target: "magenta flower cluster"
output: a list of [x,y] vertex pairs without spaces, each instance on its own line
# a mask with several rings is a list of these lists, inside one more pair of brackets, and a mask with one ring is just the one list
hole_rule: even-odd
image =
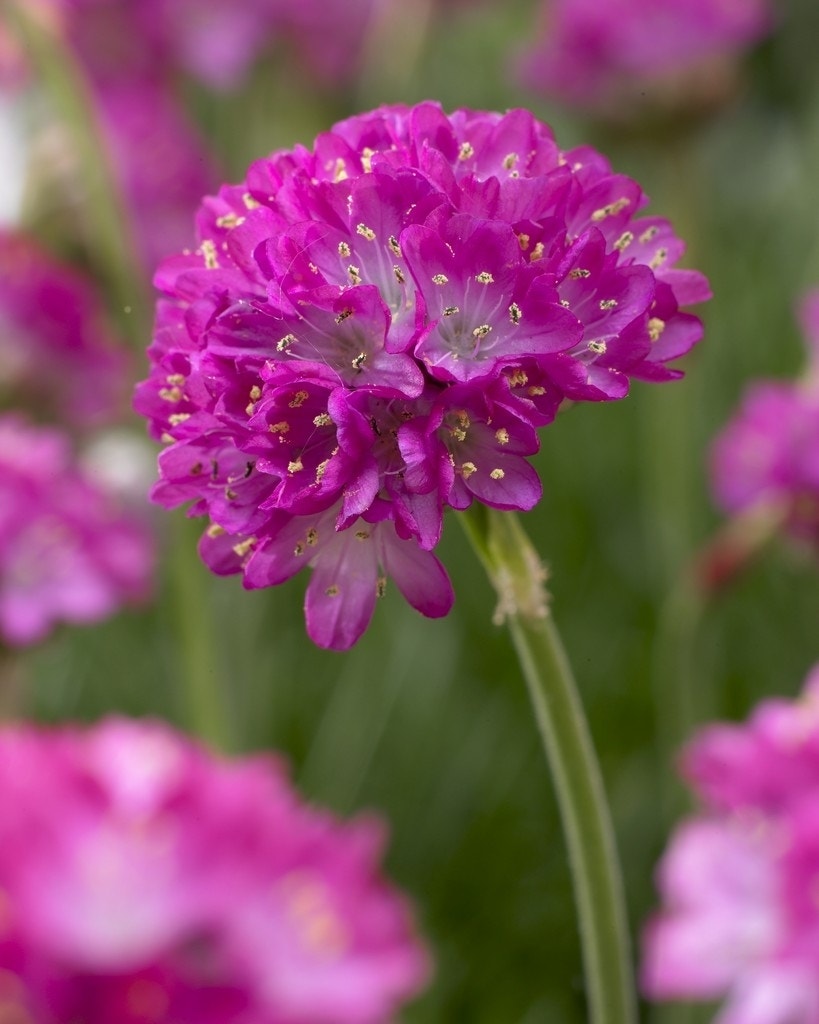
[[792,702],[780,699],[765,701],[745,725],[714,725],[703,730],[685,751],[682,769],[704,803],[703,811],[680,826],[661,864],[658,881],[665,908],[647,929],[643,980],[646,993],[656,999],[727,999],[716,1020],[721,1024],[814,1024],[819,1017],[819,907],[816,888],[819,875],[819,666],[809,676],[802,697]]
[[101,298],[90,280],[75,269],[57,261],[31,238],[21,233],[0,229],[0,354],[0,389],[6,399],[82,428],[115,418],[127,401],[126,377],[130,368],[122,344],[109,325]]
[[85,732],[72,727],[50,732],[22,726],[0,731],[0,888],[0,1016],[4,1020],[35,1020],[40,1024],[157,1024],[174,1021],[225,1024],[387,1024],[399,1004],[417,992],[427,976],[427,957],[413,935],[404,899],[381,878],[378,866],[384,835],[379,821],[366,819],[344,824],[300,801],[277,762],[261,756],[230,762],[216,758],[159,723],[111,719]]
[[801,307],[801,322],[806,337],[809,361],[801,380],[757,382],[749,388],[735,416],[716,439],[711,452],[711,471],[712,489],[718,504],[730,516],[764,512],[781,521],[790,536],[816,550],[819,546],[819,290],[806,295]]
[[149,593],[153,559],[152,540],[144,523],[124,512],[119,502],[77,467],[68,438],[58,429],[33,426],[8,412],[0,417],[0,641],[13,645],[26,645],[43,639],[57,623],[92,623],[107,617],[127,602],[144,600]]
[[633,378],[664,382],[680,375],[667,366],[701,337],[701,322],[679,307],[708,298],[708,285],[700,273],[674,268],[684,248],[667,221],[640,213],[647,200],[637,182],[614,172],[600,154],[587,148],[562,153],[548,127],[521,109],[503,115],[460,110],[448,117],[435,103],[412,108],[390,107],[348,119],[316,139],[315,148],[275,153],[251,166],[246,181],[206,200],[197,217],[198,248],[164,262],[155,279],[161,293],[148,380],[138,387],[136,406],[168,448],[161,455],[154,499],[169,508],[193,500],[192,513],[211,517],[200,554],[215,573],[242,573],[248,588],[278,584],[308,565],[313,569],[306,600],[308,633],[319,645],[344,649],[359,639],[390,576],[409,603],[428,616],[444,615],[452,603],[451,583],[434,555],[446,508],[465,509],[475,500],[502,510],[530,510],[541,497],[541,482],[527,458],[538,450],[537,428],[552,421],[561,402],[621,399]]
[[522,70],[526,84],[570,104],[612,111],[626,98],[635,99],[640,89],[644,101],[646,83],[700,70],[707,59],[731,57],[761,38],[771,27],[773,12],[770,0],[654,0],[649,4],[636,0],[608,0],[607,4],[592,0],[542,0],[538,39],[523,57]]
[[258,58],[277,43],[286,42],[325,84],[347,81],[357,72],[369,29],[376,28],[382,5],[378,0],[188,0],[49,0],[78,43],[83,57],[104,74],[119,77],[123,72],[136,77],[181,71],[216,90],[232,90],[240,87]]

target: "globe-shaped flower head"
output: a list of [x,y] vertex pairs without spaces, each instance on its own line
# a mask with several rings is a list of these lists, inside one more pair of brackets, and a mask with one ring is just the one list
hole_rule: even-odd
[[321,646],[348,648],[364,631],[389,576],[412,605],[430,617],[446,614],[452,602],[452,587],[432,551],[440,539],[444,508],[466,509],[475,499],[500,510],[530,510],[540,498],[542,485],[527,458],[538,450],[537,428],[551,422],[562,400],[607,400],[625,396],[631,378],[663,381],[680,375],[665,365],[699,340],[702,324],[679,307],[709,296],[701,274],[673,268],[684,247],[665,220],[638,215],[647,200],[637,183],[613,172],[604,157],[589,148],[561,153],[549,128],[524,111],[446,114],[434,103],[387,108],[341,122],[306,149],[275,153],[251,166],[246,181],[206,200],[198,215],[199,246],[162,264],[155,282],[164,295],[159,304],[150,378],[138,388],[136,407],[149,418],[155,436],[167,442],[153,499],[169,507],[193,500],[192,513],[210,516],[200,554],[216,573],[243,573],[247,588],[278,584],[306,565],[313,569],[306,600],[308,634]]

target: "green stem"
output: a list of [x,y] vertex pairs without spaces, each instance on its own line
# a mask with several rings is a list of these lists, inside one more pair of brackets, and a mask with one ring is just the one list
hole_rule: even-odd
[[22,717],[24,712],[26,684],[27,680],[22,661],[18,650],[7,646],[0,641],[0,722],[15,721]]
[[695,724],[703,718],[702,709],[697,707],[703,697],[696,668],[699,629],[707,603],[706,596],[691,572],[684,572],[670,591],[659,612],[653,644],[651,670],[657,726],[656,742],[659,760],[661,819],[665,831],[684,812],[691,808],[687,789],[681,784],[674,769],[674,760],[683,743],[691,734]]
[[662,777],[669,780],[664,798],[668,826],[689,804],[684,788],[675,781],[670,769],[677,752],[696,727],[718,713],[712,692],[701,684],[703,665],[699,650],[701,629],[713,601],[778,535],[788,512],[787,506],[770,502],[729,519],[683,568],[660,609],[652,650],[652,674],[657,715],[657,735]]
[[196,557],[191,521],[175,515],[170,542],[169,580],[176,634],[179,641],[178,658],[180,675],[188,710],[187,717],[194,732],[215,749],[227,752],[231,746],[232,730],[226,706],[211,610],[208,600],[208,572]]
[[542,566],[516,515],[487,509],[480,506],[460,518],[499,595],[498,619],[507,619],[553,776],[572,870],[584,959],[590,1024],[627,1024],[636,1020],[636,1006],[623,887],[611,820],[597,760],[568,659],[548,610]]
[[89,254],[101,279],[105,282],[133,344],[142,352],[150,339],[148,286],[138,265],[131,222],[112,163],[105,134],[100,124],[91,90],[80,65],[56,26],[50,24],[23,0],[8,0],[3,7],[50,97],[54,110],[66,126],[75,145],[85,190],[86,242]]
[[359,97],[364,108],[370,105],[372,95],[378,96],[382,102],[404,96],[414,77],[434,16],[434,0],[413,0],[412,5],[400,0],[388,0],[371,19],[365,42],[363,68],[360,78]]

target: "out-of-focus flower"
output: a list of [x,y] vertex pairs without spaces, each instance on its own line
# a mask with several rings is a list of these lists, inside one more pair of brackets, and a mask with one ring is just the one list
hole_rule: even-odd
[[74,464],[67,438],[55,429],[37,428],[8,413],[0,418],[0,609],[0,638],[9,645],[26,645],[43,639],[58,622],[89,623],[108,617],[127,602],[146,599],[152,567],[152,543],[143,525],[124,513],[113,497],[93,484]]
[[239,85],[262,50],[269,45],[278,19],[276,7],[280,0],[36,0],[26,0],[34,16],[65,37],[97,84],[155,75],[169,76],[182,71],[212,87],[230,89]]
[[476,499],[498,509],[529,510],[541,496],[540,480],[526,458],[538,450],[537,427],[550,423],[563,399],[599,401],[623,397],[632,378],[663,381],[680,375],[665,364],[688,351],[701,335],[701,322],[678,308],[709,296],[701,274],[673,268],[683,249],[667,221],[639,214],[647,199],[636,182],[612,172],[605,158],[588,148],[561,153],[548,127],[521,109],[504,115],[458,111],[449,117],[433,102],[413,108],[389,107],[342,122],[316,140],[315,149],[280,152],[251,166],[245,183],[224,188],[199,210],[197,250],[165,261],[155,280],[161,291],[150,378],[138,388],[136,404],[168,447],[162,454],[154,499],[169,508],[193,500],[191,513],[211,516],[200,553],[215,573],[243,573],[248,588],[278,584],[308,565],[313,569],[306,602],[308,633],[321,646],[347,648],[362,634],[389,575],[409,602],[426,615],[445,615],[453,599],[448,578],[431,552],[440,539],[444,508],[464,509]]
[[[63,0],[63,32],[82,66],[129,214],[131,225],[144,264],[151,273],[160,259],[191,242],[190,217],[204,194],[218,178],[206,145],[178,99],[174,71],[210,67],[212,79],[228,84],[237,81],[266,33],[245,28],[246,13],[259,7],[255,2],[234,4],[236,34],[222,34],[223,52],[216,54],[211,28],[225,27],[227,4],[219,2],[203,2],[197,17],[191,17],[194,4],[153,0]],[[190,25],[182,32],[176,19],[190,17]]]
[[[159,259],[191,242],[190,219],[203,195],[219,180],[205,143],[179,99],[175,72],[179,46],[192,60],[199,55],[204,66],[215,55],[213,45],[203,40],[200,54],[197,18],[192,20],[187,33],[176,32],[174,19],[181,9],[194,6],[189,4],[94,0],[44,0],[24,13],[74,55],[90,100],[129,218],[132,234],[144,266],[151,274]],[[213,68],[214,77],[231,83],[251,56],[232,51],[228,34],[222,36],[225,51]],[[19,65],[26,67],[27,54],[14,37],[8,36],[5,44],[11,55],[16,47]],[[17,83],[7,74],[7,86],[36,85],[36,77],[28,67],[26,75],[17,75]],[[263,32],[254,34],[251,49],[254,53],[265,36]],[[241,5],[235,5],[236,25],[243,24]],[[219,4],[225,15],[230,5]],[[0,61],[4,38],[0,35]]]
[[713,62],[733,57],[765,35],[771,27],[772,12],[769,0],[654,0],[649,5],[638,0],[613,0],[604,4],[591,0],[542,0],[538,38],[523,58],[522,73],[527,84],[564,102],[614,114],[664,97],[670,83],[677,82],[680,102],[690,101],[692,84],[702,93],[704,76],[717,71]]
[[395,5],[395,0],[274,0],[277,30],[286,44],[293,47],[314,81],[326,88],[350,82],[360,70],[371,35],[379,26],[380,18],[390,18],[390,7]]
[[795,702],[772,700],[762,703],[745,726],[719,725],[704,729],[684,753],[683,770],[705,804],[701,814],[680,825],[660,866],[657,882],[666,908],[646,929],[643,984],[648,997],[660,999],[727,999],[716,1020],[720,1024],[814,1024],[819,1017],[819,910],[816,899],[816,880],[819,875],[819,668],[815,668],[808,679],[803,697]]
[[69,423],[84,426],[115,418],[127,395],[128,359],[109,325],[101,301],[91,281],[78,271],[58,262],[28,236],[0,229],[0,389],[6,401],[12,400],[16,406],[26,405],[40,413],[44,411]]
[[367,819],[345,824],[301,802],[277,762],[265,757],[221,761],[159,723],[111,719],[87,731],[8,728],[0,732],[0,880],[4,897],[0,922],[0,1011],[4,1019],[37,1020],[38,1024],[167,1024],[173,1020],[187,1024],[387,1024],[400,1004],[418,991],[427,974],[426,956],[412,934],[405,901],[381,878],[378,866],[384,833],[378,821]]
[[809,293],[802,305],[801,318],[807,339],[809,362],[805,376],[800,381],[767,381],[754,384],[747,392],[737,413],[714,442],[711,455],[712,490],[718,503],[727,514],[734,517],[769,510],[791,536],[815,549],[819,546],[819,291]]
[[[131,232],[143,265],[151,273],[160,259],[191,244],[193,215],[204,194],[216,187],[219,177],[206,143],[180,101],[179,75],[191,76],[211,88],[227,91],[239,89],[260,54],[274,47],[296,53],[312,80],[333,88],[352,79],[360,69],[371,30],[379,22],[382,0],[349,0],[331,3],[306,0],[111,0],[41,0],[26,7],[26,16],[39,23],[73,54],[85,82],[129,217]],[[0,83],[15,88],[34,81],[19,41],[0,27]]]
[[132,8],[154,50],[165,55],[166,59],[212,88],[223,90],[235,89],[240,85],[255,61],[265,49],[269,49],[279,32],[279,20],[276,10],[278,0],[156,0],[126,0],[126,5]]
[[131,226],[144,265],[150,274],[162,258],[192,243],[191,218],[201,199],[216,179],[213,161],[202,139],[167,85],[159,79],[145,77],[111,82],[94,97],[118,182],[123,192]]

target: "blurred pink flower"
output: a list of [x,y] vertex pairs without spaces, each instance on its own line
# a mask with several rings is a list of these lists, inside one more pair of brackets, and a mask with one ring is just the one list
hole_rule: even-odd
[[[127,0],[38,0],[37,7],[26,11],[73,52],[82,73],[129,217],[132,234],[147,272],[151,272],[160,258],[191,242],[190,219],[203,195],[219,181],[207,146],[178,96],[177,71],[195,60],[213,69],[213,77],[233,85],[265,38],[264,32],[252,34],[249,25],[241,30],[234,49],[227,34],[220,36],[222,51],[217,51],[209,33],[197,44],[205,15],[190,20],[188,33],[179,33],[177,19],[193,4],[138,2]],[[10,87],[34,84],[36,77],[27,66],[27,53],[13,36],[0,36],[0,84]],[[235,25],[244,26],[241,6],[215,2],[204,7],[219,7],[225,21],[229,12],[235,10]]]
[[679,827],[659,868],[658,883],[665,908],[646,929],[643,985],[648,997],[659,999],[727,999],[716,1020],[720,1024],[814,1024],[819,1018],[819,907],[816,900],[816,880],[819,875],[819,666],[810,675],[802,698],[794,702],[778,699],[764,702],[745,725],[718,725],[703,729],[684,753],[683,770],[704,802],[703,812]]
[[314,81],[325,88],[351,81],[360,69],[371,33],[378,28],[382,17],[389,16],[389,3],[396,0],[273,0],[279,30],[284,38],[292,45]]
[[227,91],[239,87],[257,58],[278,35],[277,0],[129,0],[122,5],[132,9],[152,47],[166,56],[166,60],[213,88]]
[[97,81],[149,75],[168,76],[183,72],[214,88],[231,89],[238,87],[256,59],[275,34],[277,0],[38,0],[46,15],[69,39],[86,67]]
[[615,113],[624,100],[635,100],[656,88],[657,83],[685,73],[701,71],[704,63],[711,58],[731,57],[757,41],[770,29],[773,14],[769,0],[656,0],[648,5],[635,0],[542,0],[537,42],[523,56],[522,73],[527,85],[567,103]]
[[126,78],[109,82],[95,97],[100,120],[108,143],[114,169],[125,198],[134,237],[144,266],[150,272],[162,258],[193,243],[191,219],[204,194],[213,187],[216,177],[213,161],[202,138],[166,83],[159,79],[148,77]]
[[381,879],[378,868],[383,830],[372,820],[344,824],[300,802],[278,763],[262,756],[223,762],[159,723],[111,719],[90,730],[41,731],[22,727],[0,732],[0,883],[5,895],[0,942],[0,978],[12,977],[18,984],[0,986],[0,1012],[28,1011],[40,1024],[138,1024],[227,1024],[377,1024],[391,1020],[397,1005],[416,992],[427,974],[427,958],[412,936],[404,900]]
[[801,304],[800,317],[807,339],[808,370],[800,381],[766,381],[753,384],[748,390],[737,413],[714,442],[711,455],[712,490],[720,507],[731,517],[767,509],[780,516],[789,535],[819,548],[819,294],[819,290],[808,294]]
[[39,413],[43,410],[74,425],[84,426],[115,418],[127,397],[129,374],[128,361],[119,341],[112,332],[100,298],[90,280],[76,270],[56,261],[37,242],[23,234],[0,230],[0,387],[17,405],[26,404]]
[[43,639],[58,622],[83,623],[98,621],[112,614],[124,603],[147,598],[153,561],[151,538],[142,523],[124,513],[112,496],[96,487],[74,464],[67,438],[56,429],[34,427],[7,413],[0,420],[0,639],[9,645],[26,645]]

